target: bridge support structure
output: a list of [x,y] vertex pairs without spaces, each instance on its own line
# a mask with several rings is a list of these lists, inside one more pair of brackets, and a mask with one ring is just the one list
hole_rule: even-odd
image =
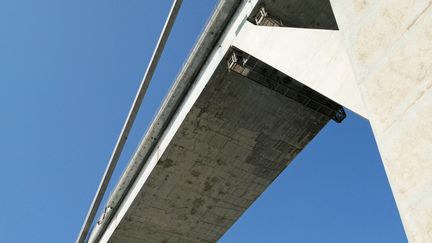
[[[188,242],[216,241],[223,234],[321,129],[331,119],[341,123],[345,115],[343,106],[370,121],[408,239],[412,242],[432,242],[432,101],[432,3],[428,1],[378,1],[356,0],[341,1],[291,0],[258,0],[242,1],[228,0],[221,2],[204,33],[125,172],[108,203],[110,210],[92,232],[90,241],[135,242],[143,241]],[[227,6],[237,9],[231,16],[217,11]],[[209,36],[220,31],[221,35],[209,42]],[[225,25],[218,23],[224,18],[228,19]]]

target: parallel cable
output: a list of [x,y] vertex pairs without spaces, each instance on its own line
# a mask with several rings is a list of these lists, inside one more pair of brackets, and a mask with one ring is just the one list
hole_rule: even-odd
[[183,0],[174,0],[170,11],[156,46],[149,64],[142,80],[134,101],[128,115],[118,139],[115,147],[111,155],[110,160],[107,166],[96,193],[76,241],[76,243],[84,243],[88,236],[89,230],[93,222],[110,180],[125,144],[138,112],[148,87],[155,71],[160,58],[180,8]]

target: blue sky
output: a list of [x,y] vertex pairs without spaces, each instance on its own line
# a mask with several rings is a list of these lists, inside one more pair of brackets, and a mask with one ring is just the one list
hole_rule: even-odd
[[[0,242],[71,242],[75,240],[142,77],[172,1],[112,0],[0,0],[0,152],[1,156],[0,183],[0,207],[2,211],[0,218]],[[368,121],[348,112],[348,117],[341,125],[331,122],[280,176],[219,242],[407,242],[401,223]],[[115,183],[136,147],[209,16],[216,0],[184,0],[181,11],[114,176]]]

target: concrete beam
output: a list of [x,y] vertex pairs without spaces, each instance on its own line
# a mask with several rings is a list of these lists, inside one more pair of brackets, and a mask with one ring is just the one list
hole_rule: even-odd
[[312,139],[329,120],[329,118],[279,93],[234,72],[228,72],[225,62],[222,62],[173,134],[168,144],[161,145],[166,149],[162,152],[157,151],[145,170],[135,196],[110,238],[110,242],[149,242],[216,242]]
[[367,117],[354,75],[347,55],[345,49],[342,45],[339,32],[332,30],[323,30],[300,28],[256,26],[247,21],[242,27],[234,41],[233,45],[293,78],[355,112],[367,119]]
[[[96,224],[90,236],[89,242],[107,242],[123,218],[153,169],[191,108],[199,96],[212,75],[230,47],[236,32],[244,21],[244,16],[248,16],[258,1],[254,0],[253,1],[243,2],[225,29],[212,30],[215,31],[223,31],[213,50],[210,46],[205,46],[206,49],[212,49],[207,59],[199,53],[197,58],[192,52],[194,59],[192,64],[185,67],[186,71],[182,71],[179,78],[170,92],[161,109],[151,126],[144,139],[138,148],[109,201],[108,206],[114,208],[110,213],[114,211],[113,215],[108,215],[100,224]],[[191,73],[190,66],[196,67],[196,62],[203,59],[207,60],[199,70],[197,76],[193,77]],[[229,6],[234,7],[233,1],[221,1],[219,7]],[[205,32],[200,40],[208,38],[209,33]],[[186,93],[185,97],[181,100],[181,93]],[[166,123],[166,129],[160,123]],[[174,103],[180,103],[178,108]],[[205,41],[199,45],[206,45]],[[220,24],[219,28],[224,27]]]
[[226,64],[227,54],[250,13],[254,8],[257,1],[244,1],[224,31],[221,37],[167,126],[158,140],[155,147],[151,151],[143,142],[132,161],[144,160],[144,166],[119,205],[108,220],[105,219],[106,229],[98,225],[91,237],[90,242],[162,242],[214,242],[227,230],[328,121],[328,117],[268,88],[228,70]]

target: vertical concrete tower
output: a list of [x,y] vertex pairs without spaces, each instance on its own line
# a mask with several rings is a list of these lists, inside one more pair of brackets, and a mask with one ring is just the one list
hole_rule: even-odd
[[330,0],[336,17],[343,46],[347,51],[370,123],[372,127],[385,168],[402,220],[407,235],[410,242],[432,242],[432,6],[432,1],[428,0],[343,0]]

